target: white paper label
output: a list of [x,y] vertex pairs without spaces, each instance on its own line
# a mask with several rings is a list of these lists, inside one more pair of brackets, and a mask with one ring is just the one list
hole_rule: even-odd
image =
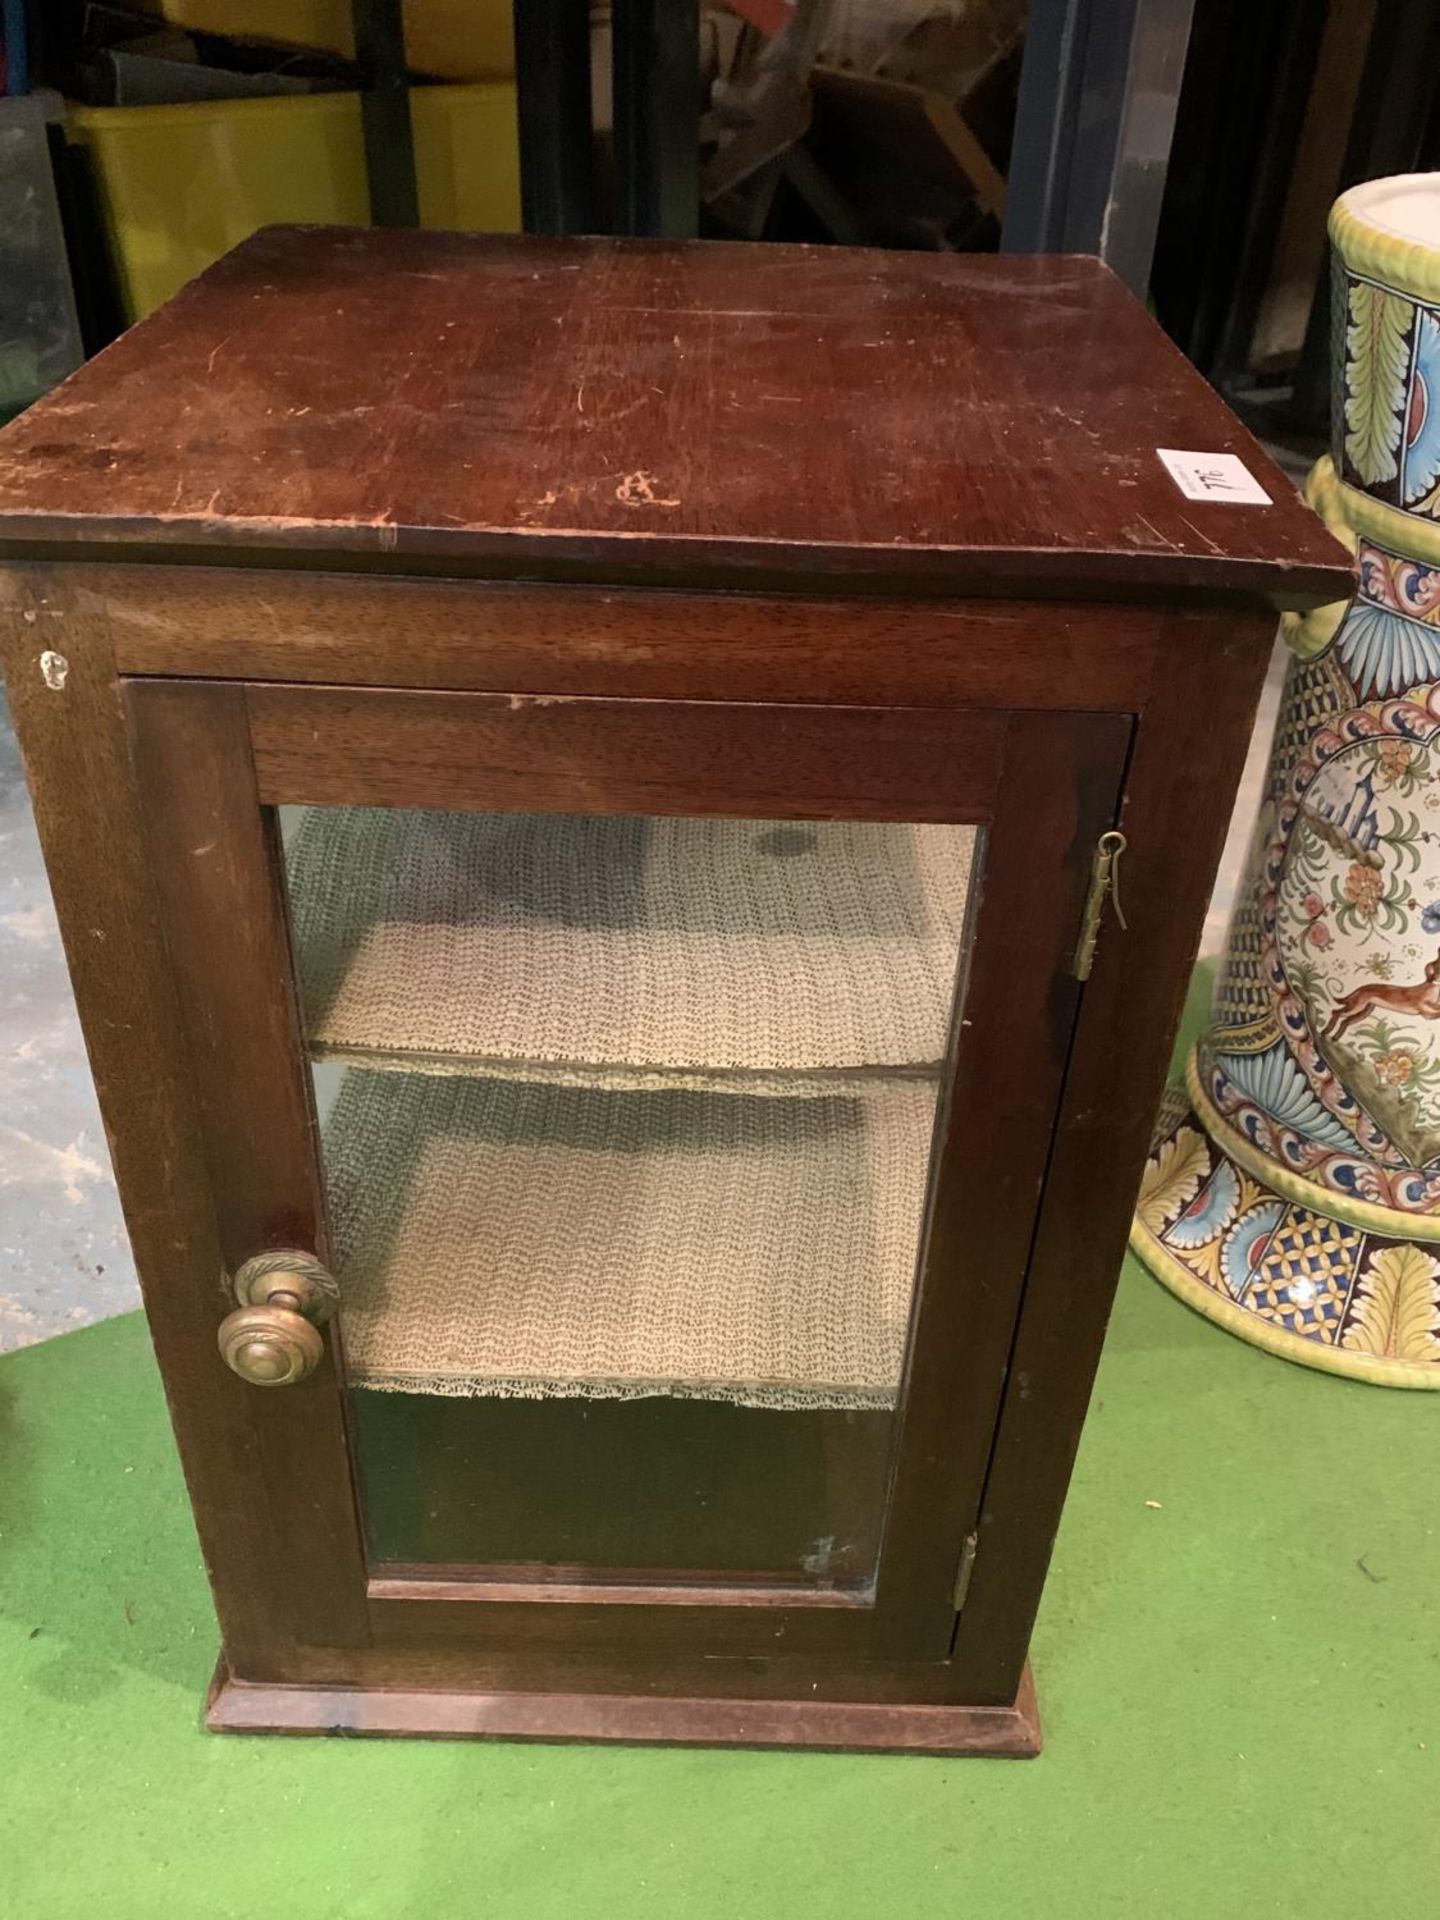
[[1227,453],[1210,453],[1157,449],[1158,456],[1184,496],[1189,500],[1222,501],[1240,504],[1270,505],[1272,500],[1238,457]]

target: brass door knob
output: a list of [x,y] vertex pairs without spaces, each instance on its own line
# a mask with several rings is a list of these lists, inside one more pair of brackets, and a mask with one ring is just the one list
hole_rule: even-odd
[[313,1374],[325,1348],[318,1327],[330,1318],[339,1298],[334,1279],[312,1255],[291,1251],[261,1254],[246,1262],[234,1276],[233,1290],[239,1306],[223,1320],[218,1332],[219,1350],[227,1366],[244,1380],[259,1386],[291,1385]]
[[325,1350],[320,1332],[299,1313],[274,1306],[239,1308],[226,1317],[219,1329],[219,1348],[226,1365],[244,1380],[259,1386],[290,1385],[311,1375]]

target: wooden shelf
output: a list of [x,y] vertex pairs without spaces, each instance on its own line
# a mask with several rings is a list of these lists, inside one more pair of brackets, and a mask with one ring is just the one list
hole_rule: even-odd
[[761,1092],[834,1091],[892,1077],[934,1076],[944,1055],[977,833],[969,827],[312,808],[306,814],[288,858],[294,935],[309,1040],[314,1057],[424,1073],[482,1072],[573,1084],[682,1085]]
[[645,1093],[353,1070],[346,1075],[324,1139],[348,1378],[357,1387],[458,1396],[634,1398],[658,1394],[777,1407],[891,1407],[898,1396],[935,1111],[933,1089],[907,1086],[866,1095],[785,1100],[671,1090]]

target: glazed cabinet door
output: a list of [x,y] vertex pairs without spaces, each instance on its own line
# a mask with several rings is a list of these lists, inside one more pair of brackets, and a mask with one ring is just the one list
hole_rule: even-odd
[[667,1649],[677,1662],[771,1659],[944,1662],[954,1633],[957,1577],[977,1511],[1081,986],[1074,965],[1098,838],[1113,826],[1130,722],[1122,715],[563,699],[152,680],[129,682],[125,698],[225,1259],[203,1396],[176,1417],[221,1421],[251,1459],[259,1630],[229,1658],[263,1677],[338,1678],[540,1661],[597,1674]]

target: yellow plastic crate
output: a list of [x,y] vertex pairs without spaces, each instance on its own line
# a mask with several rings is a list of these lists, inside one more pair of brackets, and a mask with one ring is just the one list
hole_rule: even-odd
[[[513,0],[406,0],[403,9],[407,60],[413,71],[455,81],[514,77]],[[162,0],[162,12],[170,22],[185,29],[354,57],[351,0]]]
[[[67,118],[67,136],[90,150],[127,319],[139,319],[258,227],[275,223],[368,224],[369,210],[359,96],[332,94],[149,107],[75,108]],[[410,94],[421,224],[431,228],[516,232],[521,223],[515,86],[493,82],[459,87],[415,87]]]

